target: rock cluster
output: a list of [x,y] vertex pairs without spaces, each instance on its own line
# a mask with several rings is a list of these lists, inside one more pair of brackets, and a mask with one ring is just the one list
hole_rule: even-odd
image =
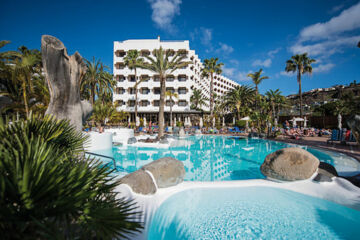
[[182,182],[185,175],[185,171],[184,166],[182,162],[170,157],[164,157],[148,164],[143,166],[142,168],[132,173],[131,173],[120,179],[120,183],[126,184],[130,186],[134,192],[146,195],[156,193],[157,188],[164,188],[173,186],[178,184]]
[[287,181],[300,180],[308,179],[317,171],[320,161],[313,155],[304,149],[298,148],[292,147],[294,148],[286,148],[278,150],[270,154],[266,157],[264,162],[261,166],[260,169],[263,174],[264,175],[270,178]]

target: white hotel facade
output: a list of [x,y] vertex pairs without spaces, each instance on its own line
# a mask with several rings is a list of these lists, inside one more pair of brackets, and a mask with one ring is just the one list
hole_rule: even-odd
[[[138,50],[141,56],[147,55],[152,56],[153,50],[161,48],[172,50],[186,55],[185,61],[190,61],[193,63],[184,68],[176,70],[170,75],[166,76],[166,91],[173,91],[178,93],[178,99],[173,99],[172,107],[173,115],[177,119],[183,121],[185,117],[193,116],[195,114],[200,114],[202,113],[190,108],[191,105],[190,98],[194,89],[201,89],[204,96],[209,99],[210,79],[200,77],[203,65],[195,51],[190,49],[189,45],[189,41],[161,41],[159,36],[157,39],[126,40],[121,42],[115,40],[114,45],[113,59],[114,59],[113,71],[117,84],[116,88],[114,92],[113,101],[119,104],[118,111],[123,111],[131,113],[131,117],[134,121],[135,101],[135,91],[134,86],[136,81],[142,78],[142,82],[137,86],[138,94],[138,114],[141,118],[145,118],[149,121],[157,122],[158,118],[160,94],[160,85],[159,76],[155,73],[146,69],[137,69],[137,80],[135,78],[134,70],[131,70],[125,66],[124,58],[129,50]],[[222,95],[239,84],[221,75],[215,75],[214,80],[214,92],[218,95]],[[170,100],[166,98],[165,115],[165,121],[169,122]],[[204,106],[202,108],[205,112],[210,110]]]

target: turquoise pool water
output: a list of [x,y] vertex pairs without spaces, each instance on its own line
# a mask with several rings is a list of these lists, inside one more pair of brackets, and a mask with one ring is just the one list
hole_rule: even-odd
[[[268,154],[282,148],[293,147],[293,145],[280,142],[258,139],[242,139],[223,136],[192,136],[180,141],[185,145],[176,147],[172,147],[164,149],[160,148],[137,147],[131,146],[115,147],[111,150],[101,151],[96,152],[101,154],[114,157],[119,175],[135,171],[144,165],[160,158],[168,156],[173,157],[183,162],[185,167],[186,173],[185,180],[192,181],[218,181],[265,178],[260,171],[260,166]],[[329,163],[336,167],[337,171],[346,174],[350,175],[355,172],[360,172],[360,164],[354,159],[342,154],[303,147],[324,162]],[[114,168],[113,162],[108,159],[101,159],[112,168]]]
[[164,202],[155,213],[150,223],[148,234],[148,239],[169,239],[173,240],[180,239],[279,239],[357,239],[360,235],[360,212],[328,201],[286,190],[267,187],[245,187],[241,188],[192,189],[175,194]]

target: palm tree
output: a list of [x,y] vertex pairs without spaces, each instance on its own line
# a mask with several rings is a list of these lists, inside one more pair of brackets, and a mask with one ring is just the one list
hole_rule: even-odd
[[265,79],[269,79],[269,77],[267,76],[261,76],[263,70],[261,69],[258,71],[253,73],[249,73],[247,76],[251,78],[254,84],[255,84],[256,94],[256,95],[260,94],[258,92],[258,85]]
[[177,52],[174,56],[174,51],[170,50],[164,50],[161,46],[160,49],[155,49],[153,52],[155,58],[149,56],[145,56],[149,63],[145,62],[139,67],[146,69],[158,74],[160,79],[160,95],[159,118],[159,128],[158,139],[164,135],[164,113],[165,99],[166,79],[166,75],[170,74],[176,70],[186,66],[193,62],[183,61],[188,57],[180,52]]
[[165,95],[167,96],[165,97],[169,97],[170,101],[170,123],[171,127],[175,127],[173,126],[172,111],[173,100],[171,99],[175,98],[178,99],[178,94],[175,92],[170,91],[166,91]]
[[112,91],[113,84],[112,79],[109,74],[105,70],[109,68],[102,64],[100,60],[95,61],[95,57],[93,57],[92,62],[86,60],[87,70],[84,76],[81,81],[81,87],[80,89],[82,97],[86,99],[90,99],[91,104],[94,105],[95,101],[96,93],[107,91]]
[[255,91],[252,87],[244,85],[240,86],[236,86],[235,88],[228,92],[226,96],[225,95],[225,100],[229,108],[235,111],[237,115],[238,120],[240,120],[242,112],[247,113],[249,112],[250,105],[253,103],[255,95]]
[[20,83],[21,85],[22,94],[25,111],[27,118],[29,115],[29,98],[33,91],[33,85],[32,81],[35,74],[40,74],[41,58],[41,53],[37,50],[30,50],[23,46],[18,48],[18,53],[15,58],[12,62],[12,81]]
[[138,56],[141,56],[137,50],[129,50],[124,58],[125,65],[131,70],[134,70],[135,76],[135,83],[134,87],[135,91],[135,119],[137,119],[137,109],[138,105],[137,98],[138,94],[137,87],[142,81],[142,79],[137,80],[137,67],[143,65],[144,61],[144,59]]
[[270,103],[272,111],[272,116],[275,121],[275,117],[276,119],[275,114],[276,116],[275,108],[276,103],[278,100],[278,99],[281,95],[281,91],[278,89],[277,89],[274,91],[270,89],[271,90],[268,90],[265,94],[266,97],[268,102]]
[[218,63],[218,58],[213,58],[209,59],[205,59],[204,62],[204,68],[200,71],[202,71],[202,76],[205,77],[210,77],[210,121],[214,122],[213,121],[213,108],[214,104],[213,87],[213,82],[214,74],[221,74],[222,72],[222,66],[225,64],[221,63]]
[[202,91],[199,89],[194,89],[190,98],[191,104],[191,108],[197,110],[201,110],[202,106],[207,105],[206,102],[207,99],[203,96]]
[[285,71],[288,72],[296,72],[297,70],[297,79],[299,86],[300,107],[300,117],[304,116],[303,115],[302,108],[302,97],[301,82],[301,78],[302,74],[307,73],[311,74],[312,72],[312,68],[311,64],[317,61],[314,59],[312,59],[307,56],[307,52],[302,54],[297,54],[291,57],[291,59],[286,62],[286,66]]

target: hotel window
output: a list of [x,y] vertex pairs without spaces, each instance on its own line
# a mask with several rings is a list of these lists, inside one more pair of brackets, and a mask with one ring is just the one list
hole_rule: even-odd
[[187,89],[185,88],[179,88],[178,91],[179,94],[186,94],[187,93]]
[[143,107],[145,107],[149,105],[149,101],[145,100],[140,101],[140,104],[139,105]]
[[176,92],[175,91],[175,89],[171,87],[167,88],[166,87],[166,91],[170,91],[172,93]]
[[184,100],[180,100],[178,103],[179,106],[187,106],[187,102]]
[[160,88],[155,88],[153,89],[154,93],[154,94],[159,95],[161,93]]
[[158,76],[154,76],[153,79],[154,82],[159,82],[160,81],[160,77]]
[[118,76],[117,80],[120,82],[122,82],[126,79],[125,78],[123,75],[119,75],[121,76]]
[[129,81],[131,82],[135,82],[136,80],[135,81],[135,76],[131,76],[133,75],[129,76]]
[[134,88],[130,88],[128,90],[130,95],[131,94],[135,94],[136,93],[136,89]]
[[187,81],[186,80],[186,76],[184,75],[180,75],[182,76],[178,76],[178,81],[183,82]]
[[141,75],[141,80],[144,82],[148,82],[150,79],[151,78],[147,75],[143,75],[142,77]]
[[117,106],[122,107],[120,106],[124,105],[124,101],[122,100],[117,100],[116,102]]
[[160,106],[160,100],[154,100],[153,105],[153,106],[157,106],[156,107]]
[[170,77],[166,77],[166,81],[169,82],[170,82],[174,81],[174,77],[172,76],[168,76]]
[[124,94],[125,93],[125,89],[123,88],[117,88],[116,91],[117,94]]
[[128,103],[129,108],[130,107],[134,107],[135,105],[135,100],[129,100]]
[[140,90],[141,94],[149,94],[150,90],[147,88],[143,88]]
[[175,102],[173,101],[167,100],[166,102],[166,106],[174,106],[175,104]]
[[124,57],[126,54],[127,53],[123,50],[118,50],[117,52],[117,56],[120,57]]

